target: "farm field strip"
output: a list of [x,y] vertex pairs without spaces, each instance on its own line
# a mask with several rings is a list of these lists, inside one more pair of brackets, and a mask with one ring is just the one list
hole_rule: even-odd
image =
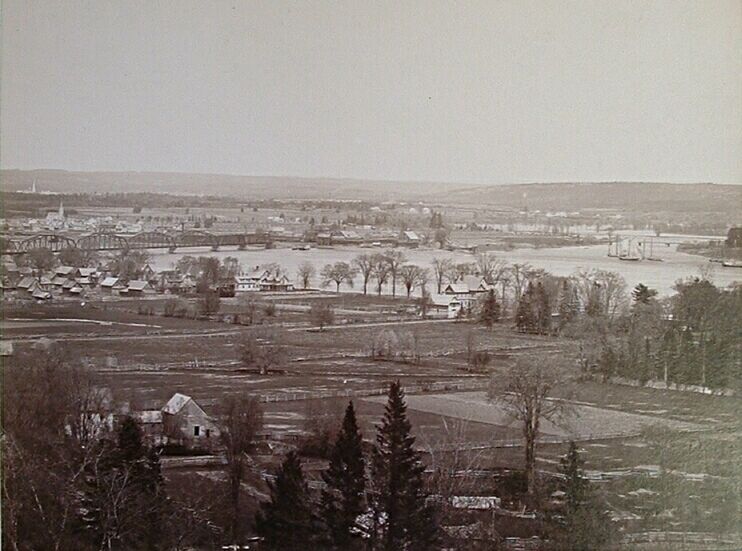
[[[644,426],[656,426],[680,430],[698,430],[706,427],[704,425],[655,417],[585,405],[573,405],[571,414],[558,424],[542,419],[541,431],[546,435],[584,439],[607,437],[632,436],[641,431]],[[410,409],[443,415],[464,420],[503,426],[517,426],[517,422],[508,412],[505,406],[490,401],[484,392],[464,392],[444,395],[407,395],[407,404]],[[383,398],[370,397],[364,400],[382,402]]]

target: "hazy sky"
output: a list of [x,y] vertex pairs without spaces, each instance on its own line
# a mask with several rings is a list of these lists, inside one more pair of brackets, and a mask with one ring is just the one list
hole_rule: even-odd
[[60,168],[78,170],[138,170],[504,183],[529,181],[624,180],[742,182],[742,1],[727,1],[479,1],[305,2],[68,0],[3,0],[0,163],[3,168]]

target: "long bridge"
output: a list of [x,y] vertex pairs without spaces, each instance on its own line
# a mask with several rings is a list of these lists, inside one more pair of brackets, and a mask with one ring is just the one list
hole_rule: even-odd
[[149,231],[131,235],[123,235],[110,232],[101,232],[78,236],[73,236],[54,233],[43,233],[21,238],[0,237],[0,254],[18,255],[41,249],[46,249],[56,252],[74,248],[87,251],[113,251],[143,249],[167,249],[172,252],[179,248],[192,247],[208,247],[215,251],[224,246],[234,246],[241,250],[251,244],[265,244],[274,238],[266,234],[254,233],[219,234],[196,230],[173,233],[167,233],[155,231]]

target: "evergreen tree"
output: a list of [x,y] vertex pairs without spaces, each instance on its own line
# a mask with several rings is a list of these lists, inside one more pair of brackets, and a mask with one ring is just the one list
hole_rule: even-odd
[[411,425],[407,417],[403,391],[398,381],[391,384],[382,424],[378,428],[372,463],[372,482],[374,486],[372,493],[372,504],[378,530],[374,531],[373,538],[378,537],[377,547],[386,551],[413,550],[426,550],[435,548],[438,541],[438,526],[434,508],[426,503],[427,496],[424,489],[423,480],[424,467],[419,454],[414,448],[414,437],[410,434]]
[[287,455],[278,472],[275,481],[269,483],[271,497],[270,501],[262,504],[255,520],[256,531],[264,540],[261,547],[269,550],[292,551],[302,549],[310,549],[316,533],[316,525],[309,494],[309,490],[303,473],[298,455],[292,450]]
[[561,460],[560,470],[565,479],[565,505],[562,525],[554,537],[556,549],[567,551],[595,551],[607,548],[613,537],[611,522],[604,511],[604,505],[597,497],[584,476],[583,466],[585,462],[580,458],[575,442],[570,442],[568,453]]
[[560,327],[563,327],[570,322],[577,318],[579,314],[579,304],[576,291],[568,279],[564,279],[560,292],[558,309],[560,321]]
[[588,482],[582,477],[582,473],[584,465],[584,461],[580,456],[576,445],[574,441],[570,441],[569,448],[567,454],[560,459],[560,473],[566,477],[566,492],[565,501],[568,514],[577,510],[583,502],[586,495]]
[[333,546],[337,549],[350,549],[353,539],[352,530],[356,525],[356,518],[364,512],[365,478],[365,466],[362,447],[362,438],[358,428],[352,400],[347,407],[342,427],[332,451],[328,468],[322,476],[328,488],[322,492],[322,508],[323,521]]
[[533,304],[535,311],[534,318],[535,316],[536,328],[537,332],[541,334],[548,334],[551,329],[551,320],[552,314],[550,300],[547,291],[541,282],[538,282],[535,292],[535,303]]
[[127,416],[122,422],[117,435],[119,453],[123,461],[128,462],[136,461],[142,458],[145,452],[145,449],[142,442],[142,437],[141,430],[137,422],[132,417]]
[[479,314],[480,322],[484,323],[490,329],[500,318],[501,309],[496,297],[494,290],[490,289],[482,302]]
[[519,299],[516,311],[515,319],[517,328],[520,332],[529,333],[534,332],[536,327],[536,321],[534,315],[534,290],[532,284],[529,282],[525,292]]

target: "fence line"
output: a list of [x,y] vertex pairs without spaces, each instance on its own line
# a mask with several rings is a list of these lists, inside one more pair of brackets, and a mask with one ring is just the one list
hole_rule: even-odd
[[[384,395],[388,394],[388,388],[335,390],[304,392],[292,392],[268,394],[260,394],[260,401],[266,403],[296,401],[318,399],[363,397]],[[487,381],[478,380],[474,381],[465,381],[456,383],[440,382],[403,386],[406,394],[437,392],[449,392],[483,390],[487,388]]]

